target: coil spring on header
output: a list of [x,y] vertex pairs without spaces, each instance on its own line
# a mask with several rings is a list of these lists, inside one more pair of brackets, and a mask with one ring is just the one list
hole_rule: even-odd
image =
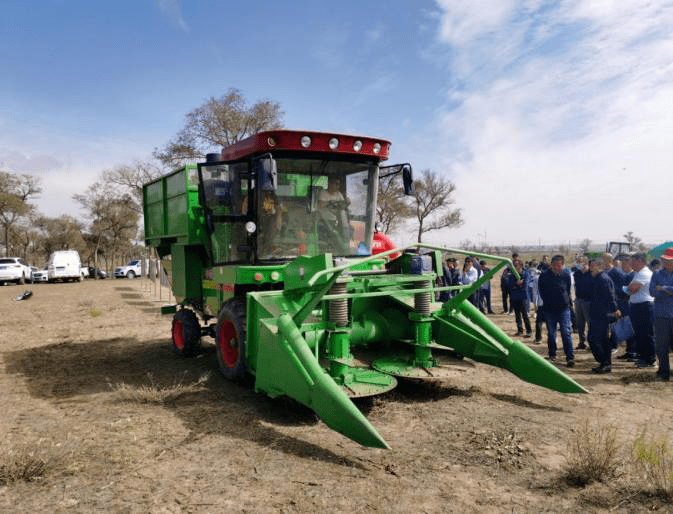
[[415,311],[420,314],[426,316],[430,314],[431,291],[430,289],[431,285],[431,281],[423,281],[416,283],[413,287],[417,289],[423,288],[427,290],[425,291],[414,294],[414,303]]
[[[329,321],[334,323],[339,327],[348,326],[348,299],[342,299],[329,300]],[[332,287],[329,294],[338,295],[347,293],[347,287],[346,282],[337,282]]]

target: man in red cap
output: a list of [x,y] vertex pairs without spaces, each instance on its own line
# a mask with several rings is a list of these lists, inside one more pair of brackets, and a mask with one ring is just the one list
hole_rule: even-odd
[[656,352],[659,362],[659,367],[656,378],[667,382],[670,377],[669,353],[673,344],[673,248],[667,248],[661,258],[662,268],[652,275],[649,287],[650,293],[654,298],[654,314],[655,320],[654,327]]

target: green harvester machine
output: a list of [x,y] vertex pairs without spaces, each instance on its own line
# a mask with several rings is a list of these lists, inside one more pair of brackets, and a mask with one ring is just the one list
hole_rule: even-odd
[[[467,300],[483,283],[512,262],[507,258],[470,253],[497,263],[490,271],[470,286],[439,287],[436,278],[442,274],[442,252],[463,254],[467,252],[421,244],[376,253],[376,206],[379,180],[398,178],[409,195],[413,190],[411,165],[381,166],[389,154],[390,142],[381,139],[329,133],[277,130],[260,133],[225,148],[221,154],[209,154],[205,163],[187,166],[144,185],[145,244],[157,250],[177,301],[172,326],[172,343],[175,353],[187,357],[198,354],[202,335],[214,336],[218,365],[225,377],[235,381],[252,374],[256,389],[273,397],[287,396],[314,410],[328,426],[366,447],[389,448],[351,398],[382,394],[394,388],[398,379],[437,379],[447,367],[446,353],[459,363],[463,357],[509,370],[526,381],[564,393],[587,391],[521,342],[512,340]],[[453,297],[441,304],[435,296],[444,290],[453,290]]]

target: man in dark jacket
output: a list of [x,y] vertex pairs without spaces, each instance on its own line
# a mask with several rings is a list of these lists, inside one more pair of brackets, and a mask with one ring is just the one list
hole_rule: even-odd
[[514,274],[510,274],[507,279],[507,286],[510,293],[511,305],[514,311],[517,328],[517,336],[522,336],[524,325],[526,330],[525,337],[531,337],[531,326],[526,307],[528,299],[528,275],[524,273],[521,261],[516,260],[514,264],[516,270],[522,278],[518,279]]
[[607,373],[611,371],[611,359],[612,347],[609,336],[609,323],[622,315],[618,308],[615,293],[614,283],[605,270],[605,265],[602,259],[592,259],[590,268],[593,279],[591,289],[591,296],[589,310],[589,341],[591,350],[595,359],[599,365],[591,370],[595,373]]
[[579,342],[577,349],[586,349],[586,327],[589,321],[589,311],[592,283],[592,275],[585,255],[577,258],[578,268],[573,274],[575,287],[575,308],[577,327]]
[[[456,266],[457,260],[453,257],[448,257],[443,268],[443,286],[456,286],[460,285],[460,274]],[[439,297],[439,301],[446,302],[456,294],[455,291],[442,291]]]
[[556,254],[552,259],[550,268],[540,274],[538,285],[540,294],[544,305],[545,319],[548,332],[548,359],[555,362],[557,349],[556,342],[556,326],[559,325],[563,344],[563,348],[566,358],[566,363],[568,367],[574,366],[574,353],[572,337],[571,318],[570,310],[571,306],[571,276],[570,271],[564,268],[564,257]]

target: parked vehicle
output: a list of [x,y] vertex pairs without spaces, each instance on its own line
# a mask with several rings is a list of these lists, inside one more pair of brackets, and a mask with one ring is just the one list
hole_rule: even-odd
[[29,266],[24,259],[16,257],[5,257],[0,259],[0,284],[4,284],[6,282],[12,282],[20,284],[24,284],[32,281],[32,272]]
[[115,268],[114,274],[115,278],[124,278],[133,279],[139,276],[141,276],[142,272],[141,260],[137,259],[135,260],[131,260],[126,266],[122,266]]
[[48,268],[46,264],[42,269],[38,269],[37,271],[33,271],[32,275],[32,279],[33,283],[40,282],[48,282]]
[[97,267],[89,266],[88,269],[88,278],[103,279],[108,278],[108,274],[106,271],[101,269]]
[[48,263],[48,282],[63,281],[82,281],[89,272],[82,268],[80,258],[78,252],[74,250],[66,250],[53,252],[50,257]]

